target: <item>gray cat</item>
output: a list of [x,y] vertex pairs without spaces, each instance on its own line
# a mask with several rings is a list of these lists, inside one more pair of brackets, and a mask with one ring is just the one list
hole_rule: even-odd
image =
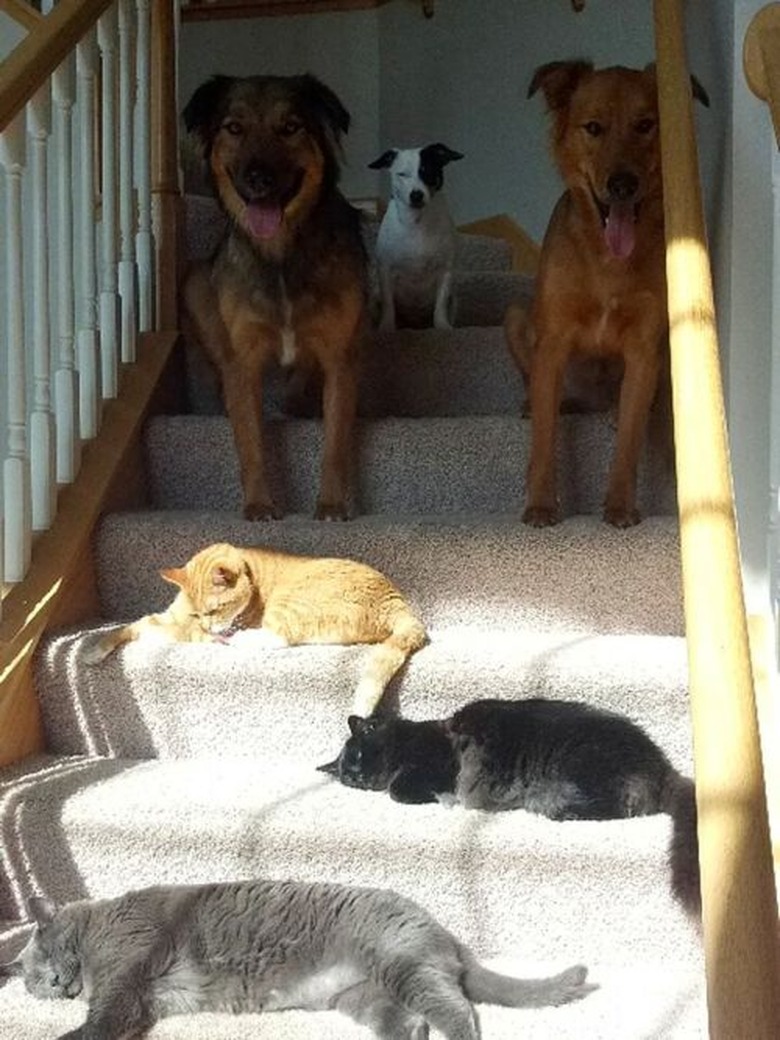
[[88,998],[86,1024],[63,1035],[59,1040],[122,1040],[143,1036],[158,1019],[174,1014],[208,1011],[242,1013],[298,1008],[314,1010],[336,1009],[371,1028],[376,1036],[390,1040],[426,1040],[430,1025],[450,1040],[478,1040],[479,1028],[472,1001],[515,1007],[558,1005],[580,999],[597,987],[585,983],[587,968],[578,965],[548,979],[518,980],[488,970],[422,907],[390,890],[288,881],[254,880],[211,885],[147,888],[107,900],[73,902],[56,911],[46,899],[30,899],[30,911],[38,927],[14,963],[31,993],[40,998]]

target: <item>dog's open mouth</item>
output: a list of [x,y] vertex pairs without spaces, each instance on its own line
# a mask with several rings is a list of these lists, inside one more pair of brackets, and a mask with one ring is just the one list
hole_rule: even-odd
[[247,227],[252,236],[261,240],[268,240],[274,237],[281,228],[286,208],[299,193],[304,179],[304,170],[298,170],[289,188],[280,195],[245,198],[246,204],[244,214]]
[[632,200],[611,200],[605,204],[592,190],[593,197],[604,229],[606,246],[612,256],[619,259],[626,259],[632,254],[635,243],[635,226],[639,211],[639,203]]

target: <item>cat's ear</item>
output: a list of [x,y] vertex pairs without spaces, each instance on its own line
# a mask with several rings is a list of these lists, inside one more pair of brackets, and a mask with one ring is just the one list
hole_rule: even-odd
[[169,568],[167,569],[162,569],[160,572],[161,577],[166,581],[179,587],[183,587],[185,580],[185,568]]
[[339,758],[337,758],[331,762],[317,766],[316,769],[329,775],[339,777]]
[[40,927],[44,927],[52,922],[56,913],[56,907],[54,903],[46,897],[40,896],[32,896],[27,899],[28,916]]
[[213,568],[211,578],[213,586],[229,588],[235,585],[238,578],[238,574],[234,569],[223,564]]
[[357,735],[365,729],[367,720],[360,716],[354,714],[349,716],[347,721],[349,729],[352,735]]

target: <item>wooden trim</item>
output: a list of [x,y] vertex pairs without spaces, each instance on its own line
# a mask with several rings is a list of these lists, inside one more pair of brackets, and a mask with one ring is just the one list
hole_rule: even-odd
[[4,11],[8,15],[26,29],[30,30],[35,29],[39,26],[43,19],[42,14],[23,0],[0,0],[0,11]]
[[385,4],[389,0],[254,0],[235,1],[231,0],[210,0],[204,3],[191,2],[181,6],[181,17],[183,21],[192,21],[311,14],[335,11],[351,11],[376,8]]
[[751,615],[747,620],[756,697],[756,701],[765,777],[770,834],[776,871],[780,866],[780,691],[774,659],[774,621],[769,611],[764,615]]
[[743,67],[747,83],[754,94],[769,104],[776,139],[780,147],[780,3],[771,3],[757,12],[748,27],[743,44]]
[[6,127],[97,21],[114,0],[60,0],[49,15],[44,18],[0,65],[0,129]]
[[540,247],[513,218],[506,214],[499,214],[468,223],[459,227],[459,231],[470,234],[481,235],[503,239],[512,246],[512,268],[517,272],[533,276],[537,273],[540,253]]
[[103,510],[142,502],[144,493],[139,451],[140,433],[178,339],[177,333],[150,333],[140,338],[137,362],[123,370],[119,398],[106,403],[99,437],[84,447],[81,469],[75,482],[60,491],[57,516],[51,528],[36,539],[31,567],[24,581],[9,588],[3,600],[3,617],[0,623],[0,765],[7,764],[43,747],[38,706],[32,679],[31,658],[46,627],[72,624],[99,613],[91,553],[91,538],[95,526]]
[[777,936],[777,907],[733,500],[712,287],[698,171],[689,74],[686,65],[682,0],[654,0],[655,29],[663,171],[676,462],[684,598],[699,829],[704,941],[711,1040],[771,1040],[777,1036],[780,1022],[780,965]]

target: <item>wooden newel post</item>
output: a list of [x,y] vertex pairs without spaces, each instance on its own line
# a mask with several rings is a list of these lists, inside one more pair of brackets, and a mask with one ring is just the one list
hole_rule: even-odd
[[178,327],[177,305],[178,245],[181,206],[178,159],[178,109],[176,75],[177,14],[173,0],[156,0],[151,5],[152,141],[152,202],[155,246],[156,326],[157,330],[172,330]]

